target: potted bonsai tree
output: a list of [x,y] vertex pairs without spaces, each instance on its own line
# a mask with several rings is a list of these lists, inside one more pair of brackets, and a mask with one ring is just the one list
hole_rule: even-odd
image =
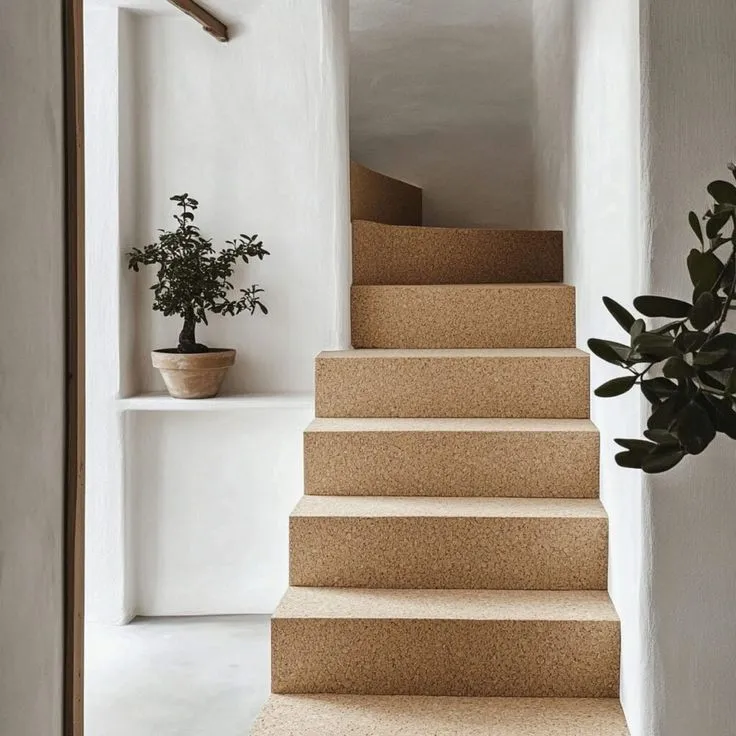
[[172,231],[161,229],[158,241],[141,248],[134,248],[127,254],[129,268],[136,272],[143,266],[157,266],[156,281],[151,287],[154,293],[153,309],[167,316],[177,316],[184,320],[177,347],[152,350],[153,365],[159,369],[171,396],[184,399],[208,398],[217,394],[228,368],[234,363],[236,351],[232,349],[210,348],[196,340],[196,324],[207,323],[207,313],[232,316],[248,311],[252,316],[258,308],[263,314],[269,313],[260,298],[264,290],[255,285],[240,290],[240,297],[229,298],[234,288],[231,281],[235,266],[241,261],[247,264],[250,258],[262,259],[268,254],[257,235],[242,235],[225,243],[229,246],[216,253],[210,239],[206,239],[194,223],[198,202],[185,193],[171,197],[178,210],[173,216],[178,226]]

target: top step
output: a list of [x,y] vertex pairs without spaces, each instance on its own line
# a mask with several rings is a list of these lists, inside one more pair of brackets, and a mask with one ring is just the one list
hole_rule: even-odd
[[371,170],[355,162],[351,162],[350,177],[351,220],[363,220],[400,225],[422,225],[422,189]]
[[563,278],[563,234],[558,231],[495,230],[456,228],[418,227],[355,220],[353,224],[353,285],[407,285],[560,282]]

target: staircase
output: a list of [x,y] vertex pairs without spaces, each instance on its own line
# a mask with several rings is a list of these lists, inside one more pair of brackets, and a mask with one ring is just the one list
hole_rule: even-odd
[[254,727],[253,736],[629,736],[618,700],[620,625],[607,593],[608,520],[597,497],[599,440],[589,417],[588,355],[575,349],[574,289],[562,284],[562,239],[558,232],[421,228],[421,190],[354,165],[351,171],[353,225],[352,351],[322,353],[316,360],[316,417],[305,433],[305,493],[290,519],[290,587],[272,620],[272,694]]

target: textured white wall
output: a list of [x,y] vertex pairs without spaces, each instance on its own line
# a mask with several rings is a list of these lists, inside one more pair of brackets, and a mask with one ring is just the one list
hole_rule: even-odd
[[[652,599],[651,658],[649,676],[655,687],[653,706],[646,736],[724,736],[736,733],[736,628],[733,621],[736,608],[736,497],[736,445],[721,438],[701,456],[687,460],[673,472],[649,480],[652,527],[651,589]],[[704,187],[714,178],[729,178],[724,165],[736,157],[736,5],[730,0],[643,0],[644,79],[648,80],[646,118],[647,164],[651,203],[651,291],[680,297],[690,295],[684,259],[693,242],[686,218],[688,210],[704,211],[710,204]]]
[[[201,201],[197,221],[205,235],[213,237],[217,247],[240,232],[260,234],[271,256],[244,269],[244,284],[258,283],[267,290],[264,299],[270,314],[212,319],[209,327],[200,327],[198,338],[211,346],[238,348],[239,361],[226,378],[225,391],[277,392],[313,390],[313,355],[348,339],[341,307],[347,303],[346,192],[339,187],[347,181],[344,92],[337,89],[345,72],[333,39],[335,12],[332,0],[305,3],[294,0],[274,0],[242,13],[229,44],[218,44],[187,17],[138,16],[132,55],[137,85],[136,244],[152,242],[158,228],[172,225],[170,195],[187,191]],[[176,345],[180,322],[150,312],[152,273],[128,274],[137,284],[137,383],[142,390],[163,389],[161,379],[150,363],[150,348]]]
[[[106,451],[90,455],[95,485],[88,492],[96,501],[88,517],[89,569],[97,573],[90,579],[91,616],[109,622],[124,620],[132,613],[151,614],[270,612],[286,586],[287,514],[302,492],[301,434],[312,413],[305,408],[235,412],[127,414],[125,418],[122,447],[115,448],[121,419],[112,408],[117,391],[123,396],[163,388],[150,363],[150,348],[175,345],[180,323],[151,312],[149,287],[155,273],[128,273],[119,251],[152,241],[158,227],[170,226],[171,194],[188,191],[202,202],[200,226],[218,245],[239,232],[258,232],[273,255],[245,270],[246,283],[259,282],[267,290],[268,317],[215,319],[197,334],[206,344],[238,348],[239,359],[224,385],[225,392],[289,393],[313,391],[313,358],[320,350],[348,346],[348,292],[350,276],[347,119],[347,5],[336,0],[307,3],[278,0],[237,5],[230,17],[233,41],[220,45],[182,14],[142,15],[102,7],[92,11],[118,19],[119,55],[103,44],[86,61],[101,97],[89,127],[113,125],[103,113],[109,106],[118,107],[117,131],[100,130],[90,163],[97,207],[91,218],[109,237],[95,238],[89,277],[98,301],[111,294],[88,339],[93,352],[119,339],[116,376],[110,366],[89,366],[104,415],[89,424],[94,445]],[[124,464],[121,485],[114,465]],[[115,90],[105,97],[105,77]],[[96,66],[107,56],[107,70]]]
[[531,0],[377,0],[351,0],[351,79],[350,102],[351,153],[356,160],[375,169],[424,187],[425,224],[458,226],[491,225],[529,226],[532,218],[533,181],[532,116],[533,101]]
[[121,387],[122,367],[127,345],[118,340],[127,310],[121,308],[120,267],[125,228],[126,152],[123,144],[125,127],[119,119],[119,110],[125,106],[123,82],[120,72],[120,46],[125,40],[130,20],[129,14],[116,8],[87,6],[84,13],[86,70],[85,87],[86,212],[86,318],[87,322],[86,421],[86,549],[85,574],[86,616],[88,620],[121,623],[130,619],[132,602],[127,581],[130,571],[130,549],[126,542],[128,527],[124,478],[122,421],[114,404]]
[[[600,300],[606,294],[625,304],[641,292],[645,277],[646,256],[641,233],[639,31],[638,0],[535,0],[535,77],[536,225],[565,230],[565,280],[577,288],[578,344],[583,348],[589,336],[622,338]],[[648,684],[644,676],[646,629],[646,530],[641,478],[634,472],[620,469],[614,462],[614,436],[640,436],[642,407],[639,399],[633,395],[623,400],[592,400],[592,417],[602,432],[601,494],[610,518],[610,591],[622,620],[622,698],[634,736],[652,736],[642,725]],[[616,373],[594,358],[590,367],[594,387]]]
[[4,109],[0,117],[0,220],[2,227],[0,253],[0,482],[0,733],[15,736],[35,736],[61,733],[62,681],[64,419],[64,233],[62,29],[61,4],[58,0],[26,0],[20,3],[3,3],[0,12],[0,69],[0,97]]

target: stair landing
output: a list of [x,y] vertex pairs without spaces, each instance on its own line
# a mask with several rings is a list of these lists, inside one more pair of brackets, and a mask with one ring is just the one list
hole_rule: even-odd
[[256,724],[256,736],[577,736],[628,736],[625,720],[618,701],[613,699],[517,699],[387,696],[272,695]]

